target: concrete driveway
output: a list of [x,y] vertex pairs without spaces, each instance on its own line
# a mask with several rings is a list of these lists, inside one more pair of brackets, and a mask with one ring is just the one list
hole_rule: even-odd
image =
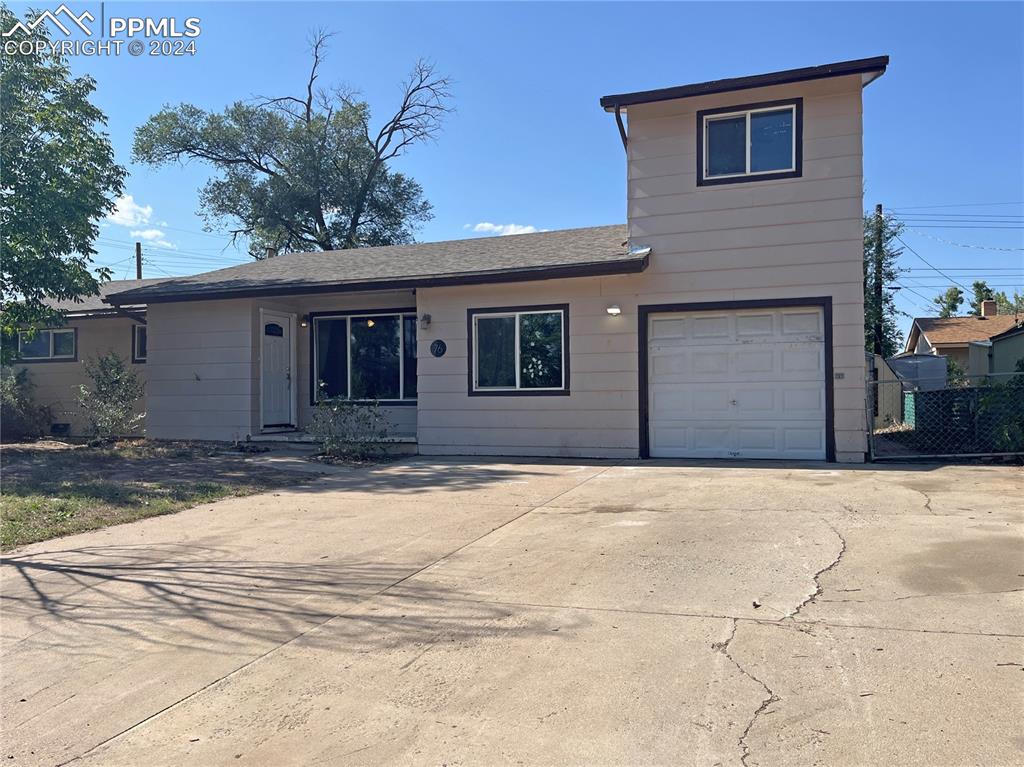
[[829,466],[477,462],[417,459],[377,469],[340,470],[307,485],[23,548],[2,559],[2,755],[6,764],[160,765],[527,764],[928,765],[1021,764],[1024,666],[1024,474],[1019,468],[914,466],[845,469]]

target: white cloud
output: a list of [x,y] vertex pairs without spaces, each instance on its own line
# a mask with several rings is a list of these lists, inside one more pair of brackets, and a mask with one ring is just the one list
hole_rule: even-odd
[[178,247],[166,239],[164,232],[158,229],[152,228],[143,230],[133,230],[130,232],[131,236],[136,237],[155,246],[176,249]]
[[482,222],[475,224],[466,224],[463,228],[478,233],[496,234],[501,236],[542,232],[549,231],[545,229],[539,229],[533,225],[507,224],[498,224],[487,222]]
[[112,223],[127,227],[135,227],[148,224],[153,212],[152,206],[143,206],[136,203],[132,195],[123,195],[116,200],[114,210],[108,215],[106,220]]

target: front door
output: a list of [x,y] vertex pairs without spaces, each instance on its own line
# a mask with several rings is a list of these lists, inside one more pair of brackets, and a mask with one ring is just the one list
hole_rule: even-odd
[[261,316],[262,351],[261,355],[262,425],[266,427],[293,426],[292,405],[293,401],[292,378],[292,319],[291,315],[263,312]]

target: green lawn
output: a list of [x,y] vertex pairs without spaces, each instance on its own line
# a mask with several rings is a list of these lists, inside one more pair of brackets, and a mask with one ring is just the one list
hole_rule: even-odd
[[28,543],[173,512],[229,497],[253,494],[308,480],[310,475],[273,469],[242,456],[218,454],[222,448],[186,443],[163,444],[134,441],[107,448],[96,448],[49,443],[3,446],[3,481],[0,502],[0,548],[5,550]]

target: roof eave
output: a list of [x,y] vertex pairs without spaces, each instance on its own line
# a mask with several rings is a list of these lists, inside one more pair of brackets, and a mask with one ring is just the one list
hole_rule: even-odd
[[108,295],[104,300],[114,306],[143,302],[149,304],[284,295],[363,292],[386,290],[404,290],[417,288],[506,283],[639,273],[647,268],[651,256],[648,248],[633,258],[614,261],[589,262],[548,267],[535,267],[511,270],[475,272],[427,277],[394,278],[385,280],[369,280],[345,283],[304,284],[300,283],[271,285],[234,289],[203,289],[158,295],[141,294],[131,291]]
[[604,96],[600,100],[601,107],[608,112],[634,105],[686,98],[829,78],[859,74],[863,75],[861,87],[865,87],[886,72],[889,61],[889,56],[874,57],[756,75],[725,79],[680,86]]

